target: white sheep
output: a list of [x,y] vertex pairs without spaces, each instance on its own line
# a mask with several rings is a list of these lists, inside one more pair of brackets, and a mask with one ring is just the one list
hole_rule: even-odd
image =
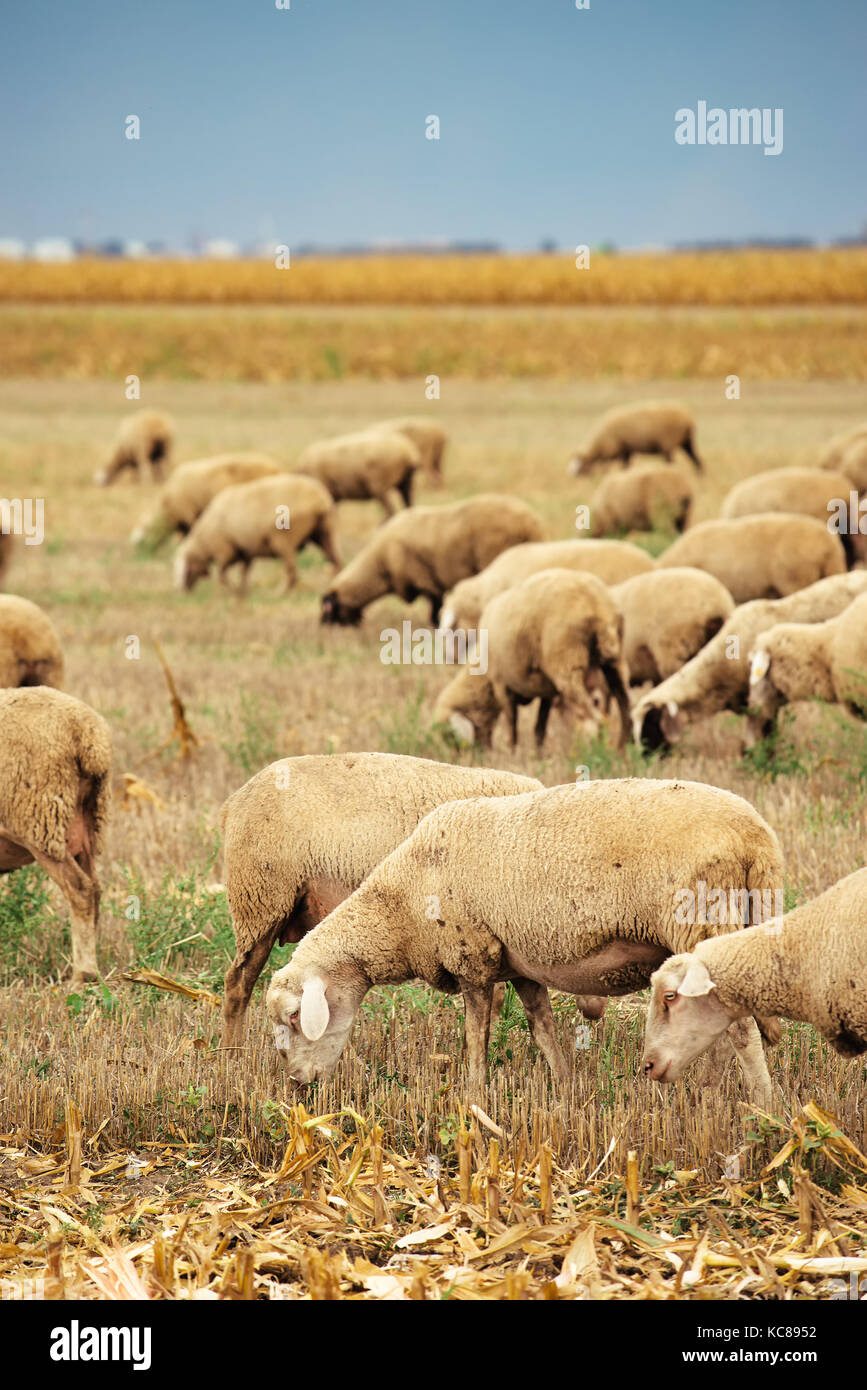
[[816,465],[819,469],[835,471],[845,471],[841,466],[844,456],[857,441],[867,438],[867,420],[832,437],[820,452]]
[[749,689],[750,655],[758,634],[778,622],[820,623],[842,611],[859,595],[867,591],[867,572],[855,571],[830,577],[780,600],[758,600],[738,606],[715,636],[683,666],[638,700],[632,710],[634,739],[650,752],[678,742],[687,723],[729,709],[741,714],[746,711]]
[[692,483],[683,474],[664,465],[648,465],[640,468],[606,474],[596,489],[590,502],[591,536],[600,537],[612,532],[671,530],[681,532],[688,526],[694,495]]
[[867,713],[867,593],[863,593],[837,615],[823,622],[813,624],[781,623],[757,635],[751,654],[749,699],[751,732],[756,736],[769,734],[782,704],[803,700],[819,700],[847,705],[852,712],[864,717]]
[[314,477],[326,487],[335,501],[375,499],[379,501],[387,517],[394,515],[402,506],[411,507],[415,472],[422,464],[421,452],[407,435],[393,430],[371,429],[334,438],[309,446],[301,454],[294,468],[295,473]]
[[604,583],[615,584],[637,575],[654,571],[654,562],[646,551],[628,542],[600,539],[574,539],[562,541],[527,542],[510,546],[478,573],[456,584],[446,596],[441,621],[442,628],[458,630],[473,630],[477,628],[484,608],[494,597],[534,574],[552,568],[565,568],[593,575]]
[[227,570],[237,564],[243,568],[238,593],[245,595],[252,561],[258,557],[282,559],[285,571],[284,593],[296,583],[298,551],[315,542],[336,569],[341,564],[336,541],[336,507],[326,487],[310,476],[281,474],[223,489],[217,494],[195,523],[175,558],[175,581],[178,588],[189,590],[215,566],[222,585],[228,589]]
[[161,413],[141,409],[126,417],[119,427],[106,464],[93,478],[98,487],[111,485],[123,471],[129,469],[136,475],[137,481],[144,481],[147,477],[160,481],[169,462],[174,436],[173,420]]
[[429,474],[433,481],[441,483],[443,475],[442,462],[448,439],[446,431],[432,419],[427,417],[402,417],[381,422],[372,428],[378,429],[395,430],[407,436],[418,449],[422,457],[422,465]]
[[618,462],[626,466],[634,454],[662,455],[671,464],[675,450],[680,449],[690,458],[697,472],[702,472],[703,466],[695,448],[695,422],[690,412],[677,402],[647,401],[610,410],[602,416],[595,428],[573,457],[568,470],[575,477],[587,472],[596,464]]
[[134,529],[130,539],[133,544],[147,542],[155,549],[173,534],[186,535],[215,496],[225,488],[280,473],[280,465],[266,456],[251,454],[228,454],[200,460],[191,461],[178,465],[160,489],[154,509],[148,518]]
[[252,991],[275,943],[297,942],[358,886],[367,875],[413,831],[422,817],[443,802],[473,797],[511,795],[542,788],[538,780],[509,772],[456,766],[418,758],[373,752],[288,757],[261,770],[226,801],[219,816],[224,838],[225,883],[236,936],[236,955],[225,977],[223,1045],[236,1046],[243,1041],[245,1019]]
[[415,507],[390,518],[351,562],[336,577],[322,601],[322,623],[359,624],[364,608],[375,599],[392,592],[409,604],[422,595],[430,601],[433,624],[438,622],[444,593],[462,579],[479,572],[502,551],[524,540],[539,540],[544,532],[539,517],[525,502],[507,495],[483,494],[445,506]]
[[657,561],[657,567],[686,566],[702,569],[714,575],[729,591],[738,604],[752,599],[784,597],[821,579],[846,570],[846,556],[840,537],[830,532],[825,524],[811,517],[782,513],[768,513],[748,516],[735,520],[710,520],[694,526],[664,551]]
[[61,890],[69,903],[73,962],[72,989],[98,976],[96,940],[100,894],[96,863],[110,802],[111,741],[107,723],[87,705],[51,687],[0,690],[0,745],[4,751],[0,774],[0,875],[37,862]]
[[676,1081],[686,1066],[735,1023],[757,1013],[778,1015],[810,1024],[844,1057],[862,1056],[867,1049],[867,869],[859,869],[813,900],[767,922],[729,935],[709,938],[665,961],[652,977],[644,1050],[644,1071],[647,1078],[666,1083]]
[[623,651],[631,684],[658,683],[677,672],[719,631],[735,609],[734,601],[726,588],[711,575],[701,570],[684,567],[658,570],[636,576],[610,588],[611,597],[623,616]]
[[0,595],[0,688],[32,686],[47,686],[62,690],[64,682],[64,660],[57,632],[47,615],[35,604],[28,600],[14,595]]
[[[693,949],[703,937],[742,926],[758,900],[758,916],[765,915],[765,893],[782,890],[783,866],[776,835],[747,802],[729,792],[695,783],[627,779],[574,784],[516,796],[453,802],[437,809],[299,944],[290,963],[273,976],[265,1000],[276,1043],[292,1077],[306,1082],[334,1071],[363,998],[371,986],[420,978],[447,994],[463,991],[471,1088],[477,1091],[484,1085],[493,985],[511,979],[525,1008],[534,1039],[558,1077],[569,1073],[557,1040],[547,989],[618,996],[645,988],[653,971],[670,955]],[[769,1096],[769,1078],[753,1025],[732,1038],[750,1082]],[[736,899],[732,921],[712,925],[694,906],[705,887]],[[775,1019],[763,1023],[769,1034],[779,1035]]]
[[[743,480],[730,490],[723,502],[720,513],[723,519],[731,520],[750,515],[781,512],[811,516],[827,526],[833,522],[841,507],[845,507],[847,520],[849,508],[854,507],[856,523],[859,512],[857,495],[850,479],[841,472],[806,468],[782,468],[757,474]],[[865,554],[864,539],[856,530],[853,534],[847,530],[838,532],[850,567]]]
[[487,671],[466,664],[440,694],[434,713],[434,722],[448,726],[460,741],[490,746],[494,727],[501,713],[508,713],[512,748],[516,747],[518,706],[538,700],[539,708],[535,728],[536,747],[541,751],[551,708],[556,703],[588,737],[598,732],[604,721],[604,712],[594,705],[593,695],[599,687],[617,701],[620,713],[619,742],[630,733],[628,675],[622,652],[623,620],[606,585],[591,575],[564,569],[551,569],[535,574],[491,600],[479,620],[487,645]]

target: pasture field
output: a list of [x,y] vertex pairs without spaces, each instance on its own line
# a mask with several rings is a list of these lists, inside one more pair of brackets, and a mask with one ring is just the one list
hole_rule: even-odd
[[[391,598],[373,606],[359,630],[320,629],[317,604],[330,573],[316,551],[302,556],[299,588],[283,599],[276,567],[258,561],[246,603],[205,582],[189,595],[172,590],[170,553],[134,555],[126,538],[153,495],[146,485],[97,490],[89,481],[124,409],[123,374],[142,372],[145,404],[175,415],[180,459],[237,448],[269,451],[289,464],[308,440],[387,416],[436,410],[452,436],[442,490],[421,484],[420,502],[448,501],[482,490],[514,491],[540,510],[551,536],[566,538],[594,483],[566,478],[566,460],[598,412],[636,397],[629,370],[512,380],[480,353],[477,380],[443,378],[442,401],[426,403],[420,374],[350,371],[347,380],[278,382],[228,359],[217,382],[218,350],[204,367],[143,371],[140,354],[183,322],[231,338],[235,311],[81,310],[14,307],[0,313],[4,337],[14,314],[28,319],[30,347],[11,350],[20,375],[0,384],[0,493],[46,498],[46,543],[17,549],[8,587],[42,604],[57,625],[67,654],[67,688],[104,714],[114,732],[116,801],[102,862],[101,983],[70,996],[65,912],[36,870],[0,880],[0,1284],[11,1289],[42,1278],[47,1296],[430,1299],[831,1297],[867,1249],[867,1064],[841,1060],[807,1027],[790,1023],[768,1064],[780,1090],[771,1114],[752,1110],[731,1064],[718,1087],[701,1088],[701,1066],[672,1088],[651,1087],[638,1075],[643,1025],[641,998],[612,1001],[604,1020],[584,1028],[567,995],[556,1002],[559,1027],[576,1060],[571,1087],[556,1088],[528,1040],[521,1009],[511,998],[492,1036],[490,1093],[482,1114],[469,1108],[460,1059],[462,1016],[458,1005],[416,985],[371,993],[333,1081],[298,1093],[281,1074],[256,992],[247,1049],[238,1060],[219,1052],[219,995],[233,940],[221,882],[217,820],[223,798],[271,759],[362,748],[454,759],[428,718],[445,674],[436,668],[382,665],[379,632],[408,613]],[[863,864],[867,742],[861,726],[812,708],[800,710],[773,747],[741,759],[734,716],[718,716],[663,762],[576,741],[555,716],[542,760],[531,749],[529,711],[515,755],[500,728],[487,762],[563,783],[584,763],[594,776],[678,776],[711,782],[748,797],[781,836],[790,904],[811,897]],[[640,395],[677,396],[695,411],[706,472],[696,518],[711,516],[734,481],[764,468],[811,463],[821,442],[865,416],[863,344],[843,309],[818,316],[815,337],[793,316],[777,320],[810,369],[743,373],[742,399],[724,399],[725,354],[716,368],[642,380]],[[163,649],[200,746],[186,762],[163,748],[173,721],[153,638]],[[379,520],[375,504],[341,506],[343,554],[352,555]],[[67,322],[75,371],[33,357],[41,323],[54,353]],[[626,363],[641,349],[612,313],[604,332],[621,338]],[[749,341],[751,317],[732,314],[734,340]],[[122,321],[128,336],[110,359],[100,355]],[[461,334],[459,311],[441,316],[441,330]],[[129,637],[140,638],[140,659],[128,659]],[[804,1270],[806,1256],[831,1262]]]

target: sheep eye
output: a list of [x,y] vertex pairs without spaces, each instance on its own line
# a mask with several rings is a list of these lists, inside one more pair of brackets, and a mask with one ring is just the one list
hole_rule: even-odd
[[666,1002],[670,1002],[676,999],[677,995],[676,992],[666,992],[664,995],[664,999]]

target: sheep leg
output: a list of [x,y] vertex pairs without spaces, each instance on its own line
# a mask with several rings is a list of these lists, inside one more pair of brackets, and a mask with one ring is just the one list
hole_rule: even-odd
[[380,500],[382,506],[385,512],[386,519],[390,518],[398,511],[402,509],[402,498],[399,490],[395,488],[391,488],[381,495]]
[[695,449],[691,434],[687,435],[682,445],[683,450],[691,460],[697,472],[704,472],[704,466]]
[[464,999],[465,1013],[465,1040],[469,1069],[469,1090],[476,1095],[483,1094],[486,1086],[487,1072],[487,1062],[491,1017],[492,987],[480,988],[464,980],[459,980]]
[[749,1090],[750,1098],[765,1109],[769,1108],[773,1099],[773,1091],[760,1034],[755,1020],[750,1016],[734,1020],[727,1031],[726,1036],[738,1060]]
[[335,533],[329,518],[325,518],[318,526],[312,538],[322,551],[327,559],[337,572],[341,567],[341,559],[337,546]]
[[275,926],[271,931],[257,941],[246,951],[238,951],[224,977],[223,1023],[221,1044],[223,1048],[243,1047],[246,1030],[247,1013],[253,990],[273,947],[279,927]]
[[287,595],[294,587],[297,581],[297,563],[295,550],[291,550],[285,557],[285,578],[282,592]]
[[562,1083],[568,1082],[570,1077],[569,1065],[557,1039],[555,1023],[547,988],[543,985],[525,978],[519,978],[512,981],[524,1008],[532,1037],[548,1063],[555,1078]]
[[552,700],[544,697],[539,699],[539,706],[534,731],[535,742],[538,751],[541,751],[544,743],[548,721],[552,705]]
[[507,690],[506,695],[507,710],[509,719],[510,737],[510,745],[512,749],[516,749],[518,738],[517,720],[518,718],[518,704],[516,696],[511,690]]
[[70,909],[70,929],[73,961],[72,988],[78,988],[88,980],[99,979],[99,974],[96,953],[96,928],[99,904],[99,887],[96,881],[68,851],[62,862],[31,846],[33,857],[63,892]]
[[435,629],[439,626],[441,614],[443,596],[439,595],[427,594],[431,608],[431,624]]
[[397,491],[400,493],[407,508],[412,507],[412,498],[415,474],[411,471],[398,486]]

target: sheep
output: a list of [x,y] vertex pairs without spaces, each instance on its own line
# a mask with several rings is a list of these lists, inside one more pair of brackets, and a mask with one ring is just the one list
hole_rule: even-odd
[[44,686],[62,690],[64,682],[64,661],[57,632],[45,613],[35,604],[26,599],[12,595],[0,595],[0,688]]
[[[858,509],[857,496],[852,498],[853,484],[843,473],[804,468],[785,468],[765,472],[748,477],[731,489],[723,501],[720,516],[728,520],[755,514],[781,512],[811,516],[828,526],[834,521],[835,503],[848,507],[854,503],[857,524]],[[863,537],[838,531],[850,569],[856,560],[864,558]]]
[[465,665],[438,697],[433,722],[448,725],[459,740],[490,746],[494,727],[501,711],[508,710],[512,749],[517,745],[517,706],[539,700],[535,732],[536,749],[541,752],[552,704],[556,702],[589,734],[597,733],[602,720],[592,701],[592,691],[601,680],[617,701],[620,711],[620,743],[630,730],[627,671],[622,656],[623,621],[606,586],[593,576],[564,569],[549,569],[534,575],[494,598],[486,607],[479,622],[487,642],[487,669]]
[[749,711],[751,736],[765,736],[773,729],[778,710],[784,703],[814,699],[847,705],[851,712],[864,716],[867,712],[867,593],[863,593],[837,615],[817,624],[780,623],[760,633],[755,640],[750,661]]
[[638,574],[654,571],[654,562],[644,550],[627,542],[595,539],[533,542],[510,546],[479,573],[458,583],[447,596],[441,619],[443,628],[472,630],[477,627],[483,610],[490,601],[500,593],[533,574],[549,568],[566,568],[592,574],[605,583],[614,584]]
[[363,609],[375,599],[392,591],[408,603],[423,595],[429,599],[433,623],[437,624],[444,594],[460,580],[479,572],[504,550],[520,542],[541,539],[544,530],[536,513],[522,500],[501,494],[482,494],[450,505],[417,507],[390,518],[358,555],[342,570],[322,600],[322,623],[359,624]]
[[760,1011],[811,1024],[842,1057],[853,1058],[867,1052],[867,914],[867,869],[859,868],[813,900],[769,921],[734,933],[704,939],[689,951],[669,958],[653,975],[646,1025],[643,1067],[646,1077],[666,1084],[677,1080],[687,1065],[735,1023]]
[[54,688],[0,690],[0,743],[4,754],[0,774],[0,875],[36,861],[62,890],[69,904],[73,962],[72,989],[98,976],[96,941],[100,892],[96,863],[110,802],[111,741],[107,723],[87,705]]
[[648,751],[663,749],[679,741],[686,723],[696,718],[705,718],[726,709],[741,713],[746,709],[749,688],[750,654],[758,635],[777,621],[819,623],[843,611],[858,595],[867,591],[867,572],[857,571],[830,577],[781,600],[757,600],[737,607],[721,629],[688,663],[641,698],[633,708],[633,732],[635,741]]
[[357,887],[376,866],[411,833],[429,811],[446,801],[477,797],[513,795],[542,787],[535,778],[481,768],[468,768],[407,756],[365,752],[286,758],[264,768],[228,798],[221,810],[226,888],[235,930],[236,954],[226,974],[223,1010],[223,1046],[237,1046],[243,1041],[247,1009],[256,982],[275,943],[297,942]]
[[133,531],[130,539],[133,544],[148,542],[155,550],[172,534],[186,535],[213,498],[224,488],[280,473],[280,465],[264,455],[229,454],[184,463],[176,467],[161,489],[154,509],[150,516]]
[[434,481],[441,483],[443,474],[442,465],[443,456],[448,440],[445,430],[429,417],[404,417],[381,422],[372,428],[386,430],[395,430],[409,438],[421,453],[422,465]]
[[228,589],[227,569],[239,563],[243,568],[237,594],[246,595],[250,568],[254,557],[282,558],[285,568],[285,593],[297,582],[296,553],[312,541],[319,546],[336,570],[340,565],[335,532],[336,505],[327,489],[315,479],[301,475],[280,474],[222,489],[195,523],[175,558],[175,584],[178,589],[190,590],[215,564],[221,584]]
[[847,478],[851,486],[862,494],[867,492],[867,431],[862,435],[852,440],[841,457],[838,471]]
[[688,525],[695,491],[688,478],[664,465],[651,465],[623,473],[609,473],[596,488],[590,503],[591,535],[599,538],[611,532],[639,530],[676,530],[681,533]]
[[174,434],[174,426],[170,418],[160,413],[142,410],[129,415],[122,421],[114,440],[109,457],[104,467],[94,475],[94,483],[99,486],[110,486],[124,470],[129,469],[134,472],[138,481],[143,481],[149,476],[155,481],[161,481],[172,449]]
[[[724,790],[695,783],[635,778],[572,784],[514,796],[453,802],[438,808],[299,944],[290,963],[273,975],[265,1001],[276,1044],[291,1077],[304,1082],[333,1073],[364,995],[372,986],[419,977],[446,994],[463,991],[471,1090],[484,1086],[492,993],[496,981],[512,981],[525,1009],[533,1036],[558,1079],[569,1075],[557,1038],[546,988],[619,996],[644,988],[654,970],[670,955],[692,950],[703,937],[743,925],[755,905],[762,919],[769,891],[781,892],[783,863],[775,833],[746,801]],[[770,1082],[754,1024],[750,1020],[729,1035],[751,1084],[769,1096]],[[710,884],[732,909],[706,913]],[[769,1039],[780,1037],[776,1019],[760,1020]],[[708,922],[708,915],[734,918],[730,926]]]
[[825,524],[811,517],[782,513],[764,513],[733,520],[711,520],[696,525],[664,551],[657,561],[658,568],[689,566],[701,569],[715,576],[729,591],[738,604],[754,599],[784,597],[821,579],[847,570],[845,552],[839,536],[831,533]]
[[0,589],[3,588],[5,577],[10,567],[11,563],[14,542],[12,534],[6,531],[0,530]]
[[314,477],[326,487],[335,501],[377,499],[388,518],[403,506],[411,507],[415,471],[422,465],[422,454],[415,444],[405,433],[373,429],[338,437],[307,447],[299,458],[293,472]]
[[570,463],[568,471],[574,477],[589,471],[594,465],[618,462],[627,467],[633,454],[661,455],[671,464],[673,453],[679,448],[690,458],[697,472],[703,471],[703,465],[695,449],[695,423],[691,413],[684,407],[673,402],[647,401],[628,406],[615,408],[604,414],[582,447],[577,450]]
[[623,616],[623,651],[631,685],[650,681],[656,684],[674,674],[716,634],[734,611],[734,601],[726,588],[710,574],[700,570],[685,567],[657,570],[635,576],[611,588],[610,594]]
[[867,420],[845,431],[841,432],[834,436],[825,446],[820,453],[816,466],[820,469],[834,471],[844,471],[841,466],[843,457],[856,442],[867,437]]

